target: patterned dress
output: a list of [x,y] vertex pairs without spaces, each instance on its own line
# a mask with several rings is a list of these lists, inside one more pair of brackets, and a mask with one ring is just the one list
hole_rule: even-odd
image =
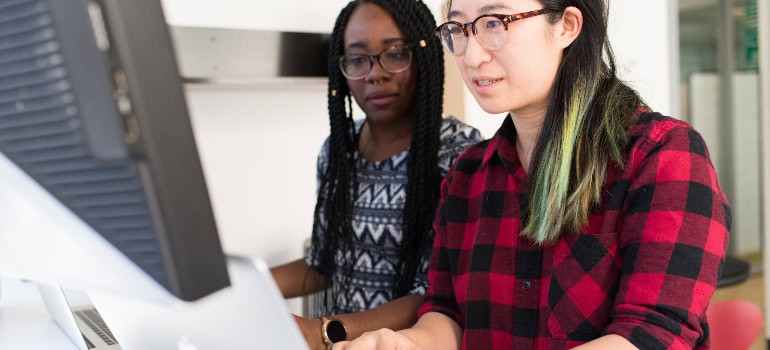
[[[388,302],[393,299],[393,279],[395,268],[398,262],[400,245],[402,238],[402,214],[406,198],[407,178],[407,161],[409,148],[387,159],[376,162],[367,161],[356,153],[356,167],[358,186],[358,196],[355,200],[352,211],[352,225],[355,238],[352,246],[353,254],[357,257],[348,286],[349,293],[341,293],[339,286],[347,282],[344,275],[344,268],[337,264],[338,268],[331,273],[334,287],[331,294],[336,300],[336,308],[328,311],[332,314],[357,312],[366,310]],[[480,132],[452,117],[442,120],[438,166],[442,177],[446,174],[454,159],[468,147],[482,140]],[[410,294],[425,294],[428,287],[427,272],[430,251],[428,248],[421,259]],[[318,157],[318,181],[319,185],[328,165],[329,142],[327,138]],[[319,269],[323,246],[311,246],[306,257],[307,264]],[[313,233],[323,240],[325,223],[321,214],[320,228]],[[364,125],[364,119],[355,121],[357,132]],[[339,263],[343,257],[344,252],[337,252],[336,259]],[[432,238],[432,231],[424,233]],[[319,271],[328,277],[328,271]],[[436,183],[437,190],[441,183]]]

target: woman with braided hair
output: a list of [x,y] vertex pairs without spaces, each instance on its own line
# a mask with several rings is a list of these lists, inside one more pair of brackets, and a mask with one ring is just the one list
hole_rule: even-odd
[[[444,72],[441,42],[433,35],[434,17],[424,3],[418,0],[357,0],[349,3],[338,16],[330,41],[328,107],[331,131],[318,157],[318,192],[311,248],[305,258],[272,269],[273,275],[285,298],[295,297],[331,288],[331,296],[320,312],[322,319],[295,318],[311,348],[319,348],[337,341],[354,338],[367,331],[381,328],[402,329],[413,325],[428,286],[426,274],[432,240],[432,222],[438,198],[440,182],[454,158],[466,148],[482,140],[479,131],[451,117],[442,118]],[[363,110],[366,118],[353,120],[352,99]]]

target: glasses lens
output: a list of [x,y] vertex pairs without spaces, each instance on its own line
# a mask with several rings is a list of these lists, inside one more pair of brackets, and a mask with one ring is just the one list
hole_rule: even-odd
[[383,68],[392,73],[397,73],[406,70],[410,66],[412,57],[411,51],[408,47],[402,46],[396,46],[388,49],[381,53],[380,58]]
[[465,47],[467,39],[462,28],[458,25],[454,23],[445,23],[440,27],[439,34],[440,39],[443,45],[447,51],[453,54],[459,53],[463,51]]
[[477,37],[482,44],[486,49],[493,50],[500,48],[505,41],[506,35],[505,24],[498,18],[491,16],[486,16],[478,19],[476,23]]
[[368,56],[364,55],[346,55],[340,58],[340,67],[342,72],[347,78],[352,79],[361,79],[367,75],[371,67],[371,62]]

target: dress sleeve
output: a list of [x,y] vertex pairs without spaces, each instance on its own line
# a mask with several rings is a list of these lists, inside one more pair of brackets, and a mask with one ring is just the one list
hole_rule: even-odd
[[[317,271],[320,267],[320,257],[322,256],[323,242],[326,224],[324,220],[324,215],[320,215],[323,211],[323,207],[314,215],[319,215],[316,219],[319,221],[319,227],[313,229],[312,235],[318,236],[318,240],[313,240],[313,242],[321,243],[317,245],[313,243],[305,253],[305,260],[308,265],[317,269]],[[318,195],[321,189],[322,181],[328,167],[329,153],[329,140],[328,137],[322,146],[317,159],[317,170],[316,177],[317,181],[316,186],[316,192],[318,200],[322,200],[322,197]],[[318,271],[327,276],[328,276],[328,271]]]
[[441,177],[443,178],[452,166],[456,158],[469,147],[484,140],[479,130],[461,122],[452,117],[449,117],[442,129],[441,141],[442,145],[439,154],[438,165]]
[[691,349],[704,342],[708,335],[705,312],[716,287],[725,256],[731,218],[729,205],[718,185],[716,173],[710,160],[706,146],[700,134],[688,127],[676,126],[665,130],[657,130],[639,141],[626,162],[632,175],[628,185],[619,235],[622,258],[622,269],[619,287],[610,316],[612,321],[606,332],[623,336],[640,349]]
[[417,270],[415,274],[415,278],[414,283],[411,290],[410,290],[409,294],[425,295],[429,286],[428,277],[428,269],[430,261],[431,249],[429,246],[421,255],[421,258],[417,266]]

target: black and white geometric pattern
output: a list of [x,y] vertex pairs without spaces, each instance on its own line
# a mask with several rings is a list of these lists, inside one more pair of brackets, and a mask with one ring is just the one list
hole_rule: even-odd
[[[400,243],[402,239],[402,213],[406,196],[407,174],[407,157],[409,148],[388,159],[377,162],[370,162],[356,155],[358,195],[354,202],[352,223],[355,239],[350,252],[337,252],[337,261],[344,259],[343,254],[352,254],[357,257],[348,288],[350,294],[340,293],[339,286],[345,282],[344,271],[340,266],[333,274],[334,287],[331,293],[336,300],[336,309],[329,311],[333,314],[357,312],[369,309],[388,302],[393,298],[393,274],[398,261]],[[441,129],[439,158],[438,164],[442,177],[446,174],[453,160],[468,147],[483,139],[478,130],[463,123],[453,117],[443,119]],[[419,266],[410,294],[425,294],[428,287],[427,270],[430,250],[428,249]],[[328,164],[328,138],[322,148],[318,158],[318,184]],[[308,252],[306,259],[308,265],[318,267],[322,248],[314,246]],[[356,120],[356,128],[358,132],[364,123],[364,119]],[[313,233],[323,237],[323,229]],[[437,190],[441,183],[436,183]],[[326,226],[322,220],[321,227]],[[431,236],[433,232],[425,232]]]

